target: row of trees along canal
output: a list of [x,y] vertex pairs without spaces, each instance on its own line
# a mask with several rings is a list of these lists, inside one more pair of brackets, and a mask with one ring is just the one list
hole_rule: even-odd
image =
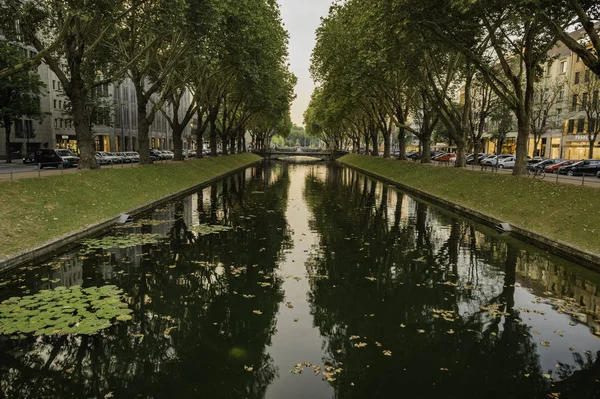
[[[429,154],[431,138],[441,134],[457,145],[457,167],[464,167],[468,148],[480,153],[479,144],[486,128],[503,138],[515,119],[518,132],[516,151],[517,163],[513,174],[523,174],[526,170],[526,159],[530,134],[543,132],[549,124],[544,108],[549,96],[536,95],[548,54],[560,41],[575,53],[595,75],[600,75],[600,38],[594,25],[600,11],[597,2],[585,0],[561,0],[521,1],[482,0],[472,1],[454,0],[441,2],[433,0],[405,1],[351,0],[333,5],[317,32],[317,44],[313,52],[311,72],[318,84],[305,115],[305,123],[308,131],[337,146],[350,141],[356,150],[362,142],[373,147],[373,155],[377,155],[380,137],[383,141],[384,156],[390,157],[390,135],[398,127],[399,159],[406,159],[406,135],[408,131],[418,137],[423,153]],[[569,34],[575,28],[580,28],[582,39],[578,40]],[[430,162],[427,156],[421,162]]]
[[[36,84],[14,84],[6,90],[36,100],[45,90],[34,70],[44,62],[56,75],[69,102],[68,111],[71,115],[81,155],[80,168],[95,168],[93,123],[95,114],[103,112],[110,115],[110,102],[97,94],[102,86],[129,78],[133,81],[137,105],[138,140],[141,164],[149,163],[149,129],[158,112],[163,112],[173,133],[175,159],[182,160],[182,132],[196,114],[198,121],[195,131],[198,143],[208,133],[212,153],[216,155],[218,138],[222,143],[223,153],[239,151],[243,146],[244,135],[248,130],[259,147],[269,135],[289,132],[291,125],[289,110],[296,78],[288,69],[287,58],[288,35],[283,27],[277,2],[261,0],[161,0],[148,2],[143,0],[122,1],[104,0],[91,5],[86,2],[25,2],[8,0],[0,4],[0,28],[9,42],[33,46],[38,53],[32,58],[18,57],[7,43],[0,46],[0,79],[3,89],[19,76],[32,80]],[[7,114],[2,106],[4,128],[20,117],[44,116],[36,109],[19,108]],[[179,101],[186,90],[192,94],[193,100],[187,108]]]

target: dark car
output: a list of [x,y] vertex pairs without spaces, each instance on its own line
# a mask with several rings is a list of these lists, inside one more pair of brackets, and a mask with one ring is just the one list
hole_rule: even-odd
[[23,163],[26,164],[35,163],[35,153],[30,153],[27,157],[23,158]]
[[[466,159],[466,163],[470,165],[475,163],[475,156],[476,154],[472,153],[474,154],[469,154]],[[488,156],[484,153],[478,153],[477,156],[478,163],[480,163],[483,159],[487,157]]]
[[70,151],[65,149],[40,149],[35,152],[35,162],[40,164],[40,168],[49,167],[61,167],[66,168],[73,167],[77,166],[79,162],[79,158]]
[[558,169],[558,174],[565,174],[569,176],[586,175],[595,176],[600,170],[600,160],[585,160],[573,164],[568,166],[564,166]]
[[530,166],[537,169],[544,169],[544,170],[549,166],[554,165],[564,161],[561,159],[545,159],[547,160],[543,160],[536,163],[536,162],[529,163],[529,167]]

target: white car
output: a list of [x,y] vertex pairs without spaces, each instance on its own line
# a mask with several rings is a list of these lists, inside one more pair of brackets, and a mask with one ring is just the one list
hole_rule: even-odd
[[498,168],[501,169],[508,168],[506,169],[514,168],[516,160],[516,157],[512,156],[508,156],[510,157],[506,157],[500,158],[498,159],[497,164]]

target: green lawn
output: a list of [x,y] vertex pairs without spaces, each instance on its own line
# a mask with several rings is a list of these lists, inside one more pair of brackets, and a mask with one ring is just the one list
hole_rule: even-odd
[[563,185],[522,177],[485,173],[463,169],[442,167],[352,154],[339,158],[340,162],[392,180],[477,211],[556,240],[573,245],[583,250],[600,254],[600,189],[571,185]]
[[200,159],[184,162],[157,164],[134,168],[117,168],[80,172],[68,175],[26,179],[0,183],[0,224],[2,231],[0,238],[0,258],[40,245],[91,224],[97,223],[153,201],[209,180],[257,161],[261,158],[253,154],[240,154],[226,157]]

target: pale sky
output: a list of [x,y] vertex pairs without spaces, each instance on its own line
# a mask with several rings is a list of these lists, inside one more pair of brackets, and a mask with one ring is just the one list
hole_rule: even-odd
[[327,16],[332,0],[278,0],[281,6],[282,19],[290,35],[289,48],[289,57],[291,71],[297,76],[298,82],[295,90],[297,97],[292,106],[291,114],[293,122],[297,125],[303,126],[303,114],[309,103],[314,86],[309,71],[311,54],[315,44],[315,32],[320,24],[320,18]]

